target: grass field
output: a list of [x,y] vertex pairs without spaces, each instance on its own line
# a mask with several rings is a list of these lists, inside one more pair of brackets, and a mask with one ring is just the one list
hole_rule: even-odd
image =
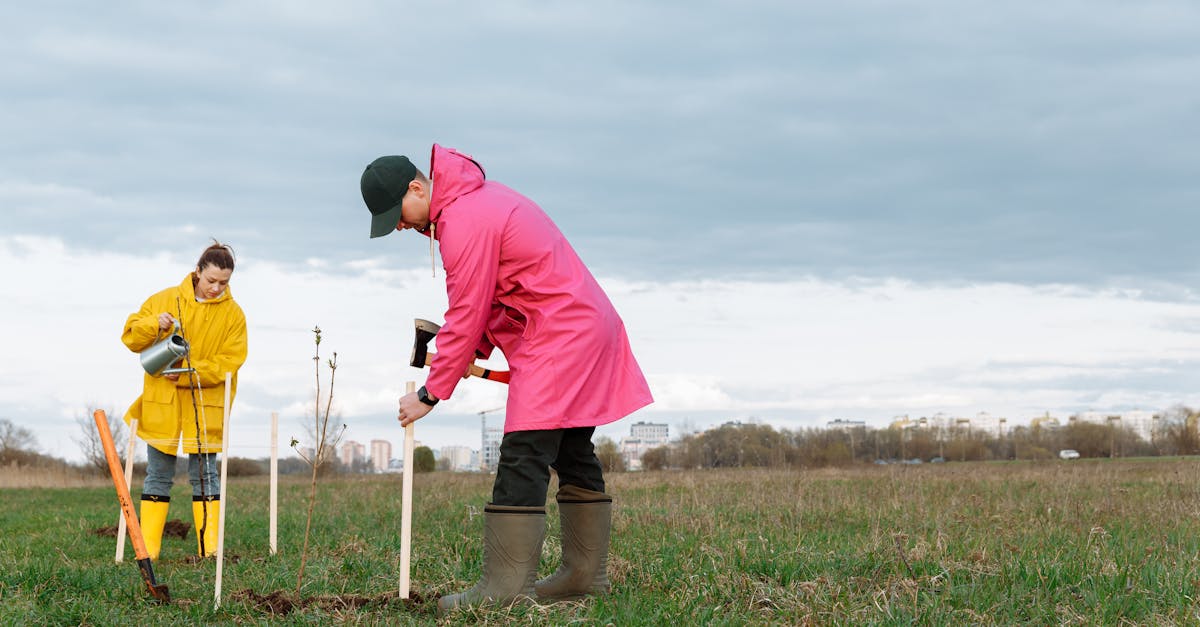
[[[117,509],[112,488],[0,489],[0,624],[433,624],[732,625],[1199,624],[1200,615],[1200,461],[1175,459],[867,467],[813,471],[749,470],[613,474],[608,481],[616,502],[610,571],[612,595],[575,603],[464,611],[438,618],[436,597],[472,585],[479,573],[481,514],[491,477],[440,473],[415,476],[412,580],[415,600],[397,598],[401,483],[397,477],[329,479],[322,483],[303,595],[291,612],[274,614],[262,598],[278,593],[294,601],[307,483],[289,482],[280,486],[280,553],[268,556],[268,486],[264,480],[230,480],[222,606],[213,609],[214,562],[190,563],[196,537],[167,538],[155,572],[176,599],[169,607],[150,603],[131,559],[113,564],[114,539],[94,535],[92,530],[115,524]],[[550,528],[540,573],[549,574],[558,562],[556,510],[551,505]],[[170,517],[190,521],[190,487],[177,484]]]

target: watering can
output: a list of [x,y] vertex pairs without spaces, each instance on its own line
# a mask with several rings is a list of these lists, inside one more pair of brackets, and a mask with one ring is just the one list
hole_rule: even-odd
[[186,372],[190,372],[191,368],[168,368],[173,364],[189,354],[189,343],[177,332],[181,329],[177,320],[172,334],[143,350],[139,355],[141,365],[147,373],[153,376]]

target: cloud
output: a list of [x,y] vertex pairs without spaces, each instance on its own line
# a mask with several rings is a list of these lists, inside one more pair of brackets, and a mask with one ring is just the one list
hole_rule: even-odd
[[[984,411],[1018,421],[1048,411],[1159,409],[1178,403],[1196,403],[1200,302],[1144,299],[1135,292],[1055,285],[1031,286],[992,283],[947,285],[898,280],[686,281],[635,281],[601,276],[601,282],[622,315],[657,403],[600,432],[618,438],[631,420],[714,421],[748,415],[788,428],[818,425],[831,418],[859,418],[877,425],[895,415],[972,414]],[[247,456],[260,456],[271,412],[294,430],[311,417],[314,386],[312,327],[321,325],[323,357],[339,353],[334,413],[358,442],[396,434],[395,405],[406,380],[423,381],[424,373],[407,367],[415,316],[439,320],[446,304],[443,283],[419,265],[391,268],[373,257],[342,264],[299,265],[242,255],[231,287],[249,319],[250,356],[242,372],[232,435]],[[73,421],[90,404],[122,412],[140,392],[141,372],[135,357],[118,342],[122,321],[151,293],[178,282],[194,261],[189,254],[80,253],[56,238],[0,236],[0,265],[21,270],[10,274],[10,300],[0,324],[10,331],[0,372],[0,415],[34,429],[43,447],[63,456],[74,456]],[[465,382],[418,430],[430,445],[474,444],[480,411],[496,426],[502,421],[505,387],[475,380]],[[502,357],[486,363],[504,370]]]
[[[435,140],[479,156],[493,177],[529,194],[550,212],[593,266],[606,274],[647,279],[822,276],[1032,283],[1194,282],[1197,274],[1187,256],[1196,198],[1189,142],[1177,129],[1196,126],[1196,109],[1177,93],[1196,73],[1195,7],[1177,3],[989,7],[930,0],[901,8],[869,0],[825,6],[770,2],[696,4],[683,11],[671,3],[618,3],[598,9],[517,4],[465,13],[455,7],[431,6],[404,46],[393,46],[392,7],[378,2],[343,3],[337,7],[223,4],[205,8],[123,5],[92,11],[46,5],[0,9],[0,79],[6,84],[6,109],[0,116],[0,189],[7,189],[16,232],[64,238],[74,247],[128,251],[188,232],[236,239],[268,258],[299,262],[319,251],[333,263],[385,254],[363,240],[356,180],[364,164],[379,154],[401,152],[421,158]],[[437,59],[418,94],[405,72],[421,55],[429,50]],[[50,190],[69,214],[41,212]]]
[[[923,411],[1007,411],[1190,402],[1194,382],[1196,307],[1194,146],[1186,132],[1200,121],[1187,89],[1198,72],[1197,7],[1183,3],[989,5],[931,0],[905,5],[857,0],[835,5],[772,2],[646,3],[547,7],[528,2],[464,11],[452,5],[426,7],[421,24],[396,45],[393,6],[371,1],[323,5],[263,4],[77,6],[11,3],[0,9],[0,80],[7,96],[0,117],[0,201],[7,219],[0,260],[19,271],[2,322],[22,331],[0,389],[0,411],[59,420],[91,401],[122,407],[136,396],[136,378],[114,365],[133,361],[114,338],[121,320],[151,291],[176,282],[208,236],[231,242],[242,255],[235,293],[252,314],[251,353],[240,409],[256,416],[301,413],[309,392],[309,328],[319,322],[343,359],[346,388],[337,401],[353,425],[386,425],[404,377],[406,320],[442,311],[441,282],[428,276],[428,252],[417,238],[369,240],[356,180],[365,164],[380,154],[408,153],[423,166],[433,141],[471,152],[492,177],[532,197],[555,219],[618,303],[660,402],[647,416],[757,416],[784,424]],[[479,383],[442,409],[451,437],[501,400],[498,390]],[[43,358],[69,352],[69,366]]]

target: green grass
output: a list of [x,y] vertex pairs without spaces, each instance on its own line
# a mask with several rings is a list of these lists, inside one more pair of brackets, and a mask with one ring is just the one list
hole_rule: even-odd
[[[196,537],[166,539],[156,573],[176,601],[165,607],[149,602],[128,549],[125,563],[113,564],[113,539],[93,536],[92,529],[115,524],[116,500],[111,488],[0,489],[0,624],[441,624],[727,625],[1200,624],[1200,461],[1177,459],[1166,462],[1150,460],[868,467],[820,471],[744,470],[610,475],[608,490],[616,496],[609,596],[575,603],[469,610],[438,618],[435,598],[471,586],[480,572],[482,508],[490,491],[490,477],[438,473],[415,476],[412,581],[417,603],[397,600],[401,482],[397,477],[330,479],[321,483],[303,595],[307,605],[277,616],[243,594],[295,593],[308,484],[290,481],[280,485],[279,555],[269,556],[266,480],[230,480],[222,606],[213,609],[214,562],[189,563]],[[554,506],[540,572],[545,575],[557,565],[559,546]],[[178,485],[169,517],[191,521],[189,487]],[[351,608],[334,604],[337,598],[365,603]]]

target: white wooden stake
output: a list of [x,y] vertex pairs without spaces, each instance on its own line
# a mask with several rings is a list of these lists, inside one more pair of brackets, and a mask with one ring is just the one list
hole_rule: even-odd
[[271,436],[270,449],[271,453],[270,468],[269,542],[270,554],[274,556],[277,552],[277,517],[278,495],[278,412],[271,412]]
[[218,517],[215,587],[214,595],[215,599],[214,609],[220,608],[223,566],[224,530],[226,510],[229,504],[227,498],[227,463],[229,456],[229,440],[231,417],[231,381],[232,373],[226,371],[225,380],[224,413],[220,488],[220,506]]
[[[402,493],[401,554],[399,597],[408,600],[410,592],[411,523],[412,519],[412,492],[413,470],[414,424],[410,423],[404,429],[404,439]],[[415,390],[415,382],[409,381],[406,385],[406,393],[412,394]]]
[[[137,418],[131,418],[128,448],[125,470],[125,480],[127,488],[131,487],[134,451],[134,447],[136,439],[137,425]],[[116,550],[115,555],[115,563],[122,563],[124,551],[126,534],[126,521],[123,513],[119,512]]]

